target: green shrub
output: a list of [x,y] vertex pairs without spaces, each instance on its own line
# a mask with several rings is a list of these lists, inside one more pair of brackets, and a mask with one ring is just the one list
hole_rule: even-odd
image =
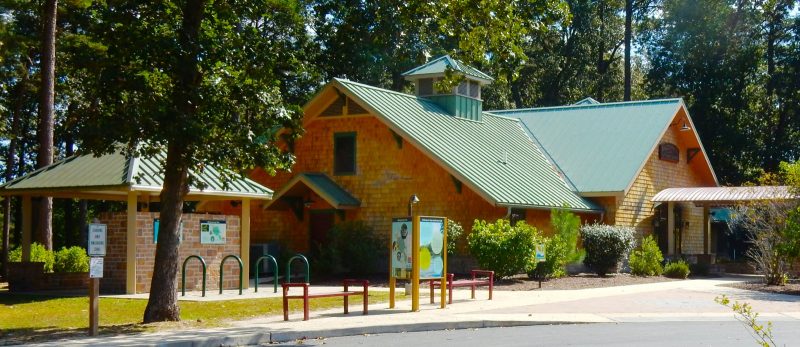
[[629,265],[631,269],[631,274],[639,276],[657,276],[662,274],[663,270],[662,266],[663,256],[654,238],[650,235],[642,240],[641,249],[631,252],[629,260]]
[[559,236],[565,247],[565,251],[564,268],[567,264],[580,261],[583,255],[577,247],[581,224],[580,217],[573,213],[565,209],[552,209],[550,224],[554,232],[554,235]]
[[[31,243],[31,255],[30,262],[44,262],[44,272],[53,272],[53,270],[55,259],[53,252],[48,250],[42,245],[38,243]],[[19,247],[9,252],[9,262],[22,262],[22,252],[21,247]]]
[[664,274],[666,277],[673,278],[686,279],[690,273],[690,269],[688,264],[683,260],[677,260],[679,261],[670,262],[665,265],[664,270]]
[[601,224],[584,225],[581,229],[581,235],[586,255],[584,260],[584,264],[600,276],[605,276],[608,272],[613,271],[620,261],[622,261],[634,246],[634,230],[630,227],[605,225]]
[[325,255],[326,261],[332,262],[331,265],[335,272],[340,269],[346,273],[356,275],[368,274],[374,272],[377,261],[381,253],[384,249],[380,241],[376,238],[372,228],[363,221],[346,221],[335,225],[328,234],[329,242],[328,246],[330,253]]
[[457,222],[448,219],[447,242],[447,254],[449,255],[462,254],[461,247],[459,247],[463,234],[463,227]]
[[580,226],[581,222],[578,216],[564,209],[552,209],[550,224],[554,232],[554,237],[545,240],[545,262],[534,262],[529,264],[528,273],[529,277],[535,279],[559,278],[566,275],[566,268],[567,264],[579,261],[583,255],[577,248],[577,242],[580,230]]
[[501,278],[512,276],[526,271],[534,254],[535,243],[543,241],[540,232],[534,227],[530,226],[523,222],[518,222],[515,226],[511,226],[508,220],[499,219],[496,223],[476,220],[468,239],[468,244],[470,252],[476,259],[479,265],[483,269],[495,271],[495,275]]
[[538,280],[542,280],[552,278],[559,278],[566,275],[565,269],[570,252],[568,244],[562,239],[560,235],[556,235],[552,238],[547,238],[544,240],[545,246],[545,262],[537,262],[532,258],[527,273],[529,278]]
[[89,258],[84,248],[78,246],[74,246],[69,248],[65,247],[55,253],[55,259],[54,268],[55,272],[89,272]]

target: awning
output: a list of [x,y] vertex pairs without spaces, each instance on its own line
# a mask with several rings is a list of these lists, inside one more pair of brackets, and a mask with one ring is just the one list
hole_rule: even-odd
[[264,208],[274,210],[292,208],[296,208],[298,203],[302,203],[303,200],[309,198],[309,193],[312,192],[317,195],[335,209],[352,209],[360,207],[360,201],[354,197],[329,177],[322,173],[301,173],[292,179],[274,195],[274,199]]
[[792,192],[790,187],[786,186],[753,186],[751,187],[709,187],[687,188],[670,188],[663,190],[655,195],[652,199],[653,202],[684,202],[707,203],[726,204],[745,201],[770,200],[779,200],[798,199],[800,197]]

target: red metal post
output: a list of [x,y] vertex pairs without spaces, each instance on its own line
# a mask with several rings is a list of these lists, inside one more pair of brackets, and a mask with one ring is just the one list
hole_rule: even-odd
[[304,311],[304,321],[309,319],[309,309],[308,284],[304,283],[303,287],[303,291]]
[[282,287],[283,291],[283,308],[284,320],[288,322],[288,300],[287,296],[288,292],[288,288],[289,287],[284,284]]

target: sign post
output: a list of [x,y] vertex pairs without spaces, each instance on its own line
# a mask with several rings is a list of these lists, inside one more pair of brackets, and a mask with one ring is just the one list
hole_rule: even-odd
[[103,277],[103,265],[106,252],[107,236],[107,226],[103,224],[89,224],[88,247],[87,252],[90,257],[89,276],[89,302],[90,306],[89,315],[89,336],[98,336],[99,318],[99,279]]
[[[544,244],[540,243],[535,245],[535,250],[534,255],[535,261],[538,263],[547,261],[546,260],[546,255],[545,251],[546,249]],[[538,285],[539,288],[542,288],[542,276],[539,276]]]

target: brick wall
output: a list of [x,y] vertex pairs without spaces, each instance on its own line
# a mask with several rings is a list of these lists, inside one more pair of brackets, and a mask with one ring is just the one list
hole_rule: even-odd
[[[179,248],[179,256],[177,288],[180,288],[180,267],[186,257],[196,254],[204,258],[207,265],[207,291],[219,289],[219,268],[222,258],[230,254],[240,256],[240,217],[236,215],[192,214],[183,214],[183,241]],[[124,292],[126,276],[126,234],[127,217],[125,212],[112,212],[99,215],[100,222],[108,225],[108,243],[107,254],[104,261],[104,277],[101,283],[101,289],[105,292]],[[154,263],[156,245],[153,241],[153,220],[159,217],[159,212],[137,212],[136,259],[136,293],[149,292]],[[226,244],[222,245],[200,244],[200,220],[225,220],[227,225]],[[202,278],[201,265],[193,259],[187,266],[186,287],[193,290],[201,288]],[[239,267],[236,261],[230,258],[225,264],[224,288],[238,288]]]
[[[652,153],[641,172],[636,178],[628,193],[621,199],[611,197],[597,198],[593,199],[606,209],[605,223],[629,226],[634,227],[640,235],[647,235],[653,233],[653,226],[654,204],[651,200],[655,194],[664,189],[675,187],[691,187],[714,186],[713,180],[702,170],[705,165],[702,154],[698,154],[691,163],[687,163],[686,151],[688,147],[696,147],[692,132],[680,132],[674,127],[670,127],[659,143],[672,143],[679,147],[680,159],[678,163],[660,160],[658,156],[658,148]],[[689,229],[684,229],[683,246],[682,251],[686,254],[698,254],[703,253],[703,207],[697,207],[692,203],[674,203],[683,209],[682,215],[684,220],[689,222]]]

